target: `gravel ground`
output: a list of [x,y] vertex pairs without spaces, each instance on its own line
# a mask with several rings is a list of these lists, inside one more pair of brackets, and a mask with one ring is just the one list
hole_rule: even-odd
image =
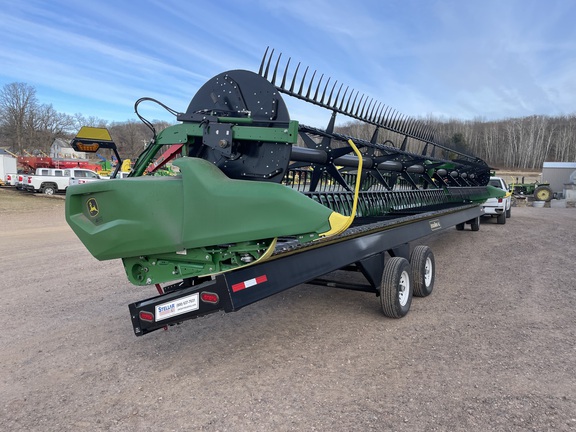
[[435,252],[437,275],[434,293],[425,299],[415,298],[408,316],[396,321],[382,316],[376,296],[304,284],[231,314],[216,314],[138,338],[133,335],[127,304],[156,294],[154,289],[130,286],[119,261],[99,262],[93,258],[64,223],[64,199],[35,196],[2,188],[0,192],[1,319],[0,428],[7,431],[557,431],[576,431],[576,283],[574,277],[576,249],[576,209],[517,207],[505,226],[485,218],[479,232],[448,230],[423,239]]

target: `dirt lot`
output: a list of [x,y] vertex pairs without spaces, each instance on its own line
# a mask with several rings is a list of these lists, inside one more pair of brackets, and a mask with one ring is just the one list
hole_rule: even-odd
[[154,295],[154,289],[130,286],[119,261],[100,262],[91,257],[64,222],[64,199],[38,197],[0,188],[1,323],[0,424],[5,431],[251,431],[576,431],[576,264],[576,209],[516,207],[506,225],[497,225],[494,220],[482,221],[480,232],[447,230],[424,241],[434,250],[438,267],[435,292],[427,299],[415,299],[408,317],[398,320],[383,318],[377,298],[370,294],[303,285],[231,314],[216,314],[138,338],[133,335],[127,304]]

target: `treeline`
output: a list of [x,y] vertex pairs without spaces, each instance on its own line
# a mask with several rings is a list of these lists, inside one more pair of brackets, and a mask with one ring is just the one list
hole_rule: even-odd
[[[567,116],[551,117],[542,115],[493,121],[478,119],[470,121],[437,119],[432,117],[420,120],[434,129],[434,141],[447,147],[485,160],[489,165],[502,169],[541,169],[543,161],[576,162],[576,114]],[[375,127],[354,121],[340,127],[339,132],[369,140]],[[402,144],[402,137],[385,131],[379,141],[391,140],[397,148]],[[410,139],[407,149],[414,152],[421,152],[425,144]],[[443,157],[449,156],[444,152]]]
[[[132,120],[121,122],[111,122],[95,117],[86,117],[81,114],[70,115],[57,112],[51,104],[42,104],[37,100],[35,88],[25,83],[11,83],[5,85],[0,91],[0,146],[17,155],[49,156],[51,146],[56,138],[60,138],[68,141],[72,139],[82,126],[107,127],[116,143],[123,158],[135,159],[152,137],[152,132],[140,121]],[[158,133],[170,124],[162,121],[153,121]]]
[[[479,119],[469,121],[429,118],[420,120],[434,129],[434,141],[461,152],[483,158],[489,165],[502,169],[540,169],[544,161],[576,162],[576,114],[554,117],[537,115],[529,117],[490,121]],[[134,159],[152,138],[152,132],[140,121],[111,122],[93,117],[86,117],[81,114],[70,115],[59,113],[50,105],[42,104],[37,100],[35,88],[24,83],[11,83],[4,86],[0,92],[0,146],[18,155],[48,155],[52,144],[56,138],[70,140],[82,126],[107,127],[117,145],[122,157]],[[354,121],[338,127],[340,132],[364,139],[369,140],[374,130],[373,126]],[[402,142],[401,136],[385,132],[380,135],[379,143],[389,139],[398,147]],[[421,153],[424,144],[410,139],[408,150]],[[153,121],[158,132],[171,124],[165,122]]]
[[543,161],[571,162],[576,161],[576,114],[565,116],[551,117],[539,115],[494,121],[485,121],[481,120],[467,121],[452,120],[448,121],[429,120],[435,129],[439,141],[447,142],[462,151],[480,157],[492,166],[504,169],[541,169]]

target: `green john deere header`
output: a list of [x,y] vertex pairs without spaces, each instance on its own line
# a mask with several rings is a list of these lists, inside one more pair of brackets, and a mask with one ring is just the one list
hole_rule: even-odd
[[[280,237],[304,244],[344,233],[351,225],[485,200],[492,196],[502,196],[502,191],[487,186],[491,169],[480,159],[457,152],[435,141],[432,129],[421,121],[402,116],[384,105],[334,84],[289,71],[289,61],[282,75],[278,73],[279,57],[271,73],[273,54],[265,54],[260,71],[233,70],[216,75],[200,88],[184,113],[176,113],[179,123],[157,133],[152,126],[153,139],[136,161],[129,177],[71,186],[67,190],[66,219],[80,239],[98,260],[122,258],[129,280],[136,285],[149,285],[192,277],[204,277],[270,259]],[[281,93],[324,107],[332,112],[327,128],[319,129],[291,120]],[[83,128],[72,143],[78,151],[97,151],[101,148],[111,149],[120,161],[115,143],[105,129]],[[334,121],[339,113],[371,126],[373,135],[369,140],[338,133]],[[173,176],[154,175],[170,162],[177,174]]]

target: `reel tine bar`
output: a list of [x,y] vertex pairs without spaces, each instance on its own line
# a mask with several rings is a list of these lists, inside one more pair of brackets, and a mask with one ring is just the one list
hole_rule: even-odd
[[[280,91],[289,95],[337,112],[378,127],[402,134],[420,141],[429,142],[433,136],[430,132],[430,127],[418,120],[404,115],[356,90],[349,91],[349,86],[342,92],[343,84],[340,85],[334,98],[334,93],[338,84],[337,80],[330,86],[331,77],[327,79],[323,87],[324,75],[322,74],[318,80],[316,77],[317,71],[313,71],[311,77],[307,79],[309,68],[307,66],[300,80],[298,77],[300,62],[296,67],[291,80],[288,80],[291,57],[286,63],[280,84],[276,83],[282,55],[281,52],[277,57],[271,75],[270,73],[275,55],[273,50],[267,48],[263,57],[258,73],[273,84]],[[298,91],[294,88],[299,80]],[[289,87],[286,82],[290,81]]]

